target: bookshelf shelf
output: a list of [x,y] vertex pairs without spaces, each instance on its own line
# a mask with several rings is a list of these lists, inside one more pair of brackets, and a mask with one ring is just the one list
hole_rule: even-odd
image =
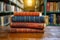
[[22,4],[24,4],[19,0],[17,0]]
[[47,0],[47,2],[60,2],[60,0]]
[[[60,14],[60,12],[46,12],[46,15],[53,14]],[[43,14],[44,16],[44,11]]]
[[49,24],[46,26],[60,26],[60,24]]
[[0,12],[0,16],[12,15],[13,13],[14,12],[10,12],[6,11],[7,12]]
[[47,14],[60,14],[60,12],[47,12]]

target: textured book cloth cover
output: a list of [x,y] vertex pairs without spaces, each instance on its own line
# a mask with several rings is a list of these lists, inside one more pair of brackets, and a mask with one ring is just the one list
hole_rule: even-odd
[[44,23],[30,23],[18,22],[12,23],[14,22],[10,23],[10,27],[13,28],[26,28],[37,29],[44,29]]
[[45,23],[45,16],[13,16],[12,18],[11,16],[11,21],[14,22],[29,22],[40,23]]
[[39,16],[41,14],[42,16],[42,13],[38,12],[14,12],[14,16]]
[[37,33],[44,32],[44,30],[40,30],[34,29],[22,28],[10,28],[10,31],[8,32],[16,33],[14,32],[23,33]]

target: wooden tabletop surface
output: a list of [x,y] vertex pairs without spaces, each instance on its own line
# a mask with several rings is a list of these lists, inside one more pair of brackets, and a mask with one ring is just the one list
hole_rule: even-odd
[[5,33],[0,32],[0,40],[60,40],[60,27],[56,26],[47,26],[45,29],[44,33],[11,33],[3,32]]

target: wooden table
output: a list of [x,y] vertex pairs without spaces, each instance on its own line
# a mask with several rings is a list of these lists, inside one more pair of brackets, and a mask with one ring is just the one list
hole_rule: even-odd
[[56,26],[49,26],[45,28],[45,32],[43,33],[6,33],[8,32],[4,33],[0,33],[0,35],[2,35],[4,36],[0,36],[0,40],[60,40],[60,27]]

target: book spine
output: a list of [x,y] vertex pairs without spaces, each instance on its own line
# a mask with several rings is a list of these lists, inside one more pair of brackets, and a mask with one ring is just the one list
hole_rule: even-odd
[[3,11],[3,2],[0,2],[0,11]]
[[6,4],[7,3],[2,4],[5,5],[3,7],[3,11],[6,11],[6,7],[7,9]]
[[10,23],[10,26],[13,28],[27,28],[38,29],[44,29],[44,24],[42,23],[30,23],[18,22],[20,23],[16,22],[12,23],[14,22]]
[[60,2],[58,2],[58,9],[60,12]]
[[54,24],[56,24],[56,14],[54,14]]
[[12,22],[32,22],[41,23],[45,23],[45,17],[43,16],[13,16],[11,19]]
[[10,21],[8,21],[8,16],[4,16],[4,24],[6,24]]
[[47,25],[49,24],[49,16],[46,16],[45,19],[46,26]]
[[51,11],[50,10],[50,2],[48,2],[47,5],[47,12]]
[[43,13],[38,12],[14,12],[14,16],[40,16],[38,15]]
[[53,2],[53,11],[56,12],[56,2]]
[[58,3],[56,3],[56,11],[58,11]]
[[50,2],[50,12],[53,12],[53,2]]
[[60,25],[60,15],[57,15],[57,21],[56,19],[58,25],[59,23]]
[[50,14],[50,24],[56,24],[56,14]]
[[11,6],[8,4],[6,4],[6,11],[11,11]]
[[11,7],[11,11],[14,12],[15,11],[14,8],[15,6],[12,5]]
[[10,32],[15,33],[15,32],[22,33],[37,33],[44,32],[44,30],[39,30],[33,29],[21,28],[10,28]]

